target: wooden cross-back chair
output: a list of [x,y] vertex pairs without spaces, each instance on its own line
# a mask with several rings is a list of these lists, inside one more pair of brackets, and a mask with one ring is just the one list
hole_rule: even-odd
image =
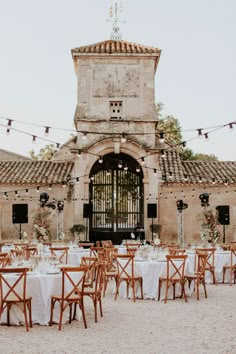
[[98,258],[96,257],[81,257],[81,261],[80,265],[88,268],[86,273],[85,286],[86,287],[90,287],[92,288],[94,283],[96,272],[96,265],[98,261]]
[[135,303],[136,299],[136,295],[135,286],[137,281],[140,285],[141,289],[141,297],[143,300],[143,280],[141,276],[139,276],[135,275],[134,266],[134,255],[122,254],[119,254],[115,255],[116,264],[118,272],[116,279],[116,285],[115,300],[116,300],[119,293],[119,289],[122,282],[126,282],[127,288],[127,299],[129,295],[129,288],[133,289],[132,290],[132,298]]
[[105,261],[104,280],[104,285],[103,296],[105,296],[106,290],[109,279],[115,278],[116,279],[118,274],[118,270],[116,266],[115,259],[115,255],[119,254],[118,253],[118,249],[115,247],[107,247],[109,248],[105,248]]
[[25,250],[26,259],[28,260],[30,257],[38,255],[38,251],[37,246],[28,246],[30,247],[26,247]]
[[5,253],[0,253],[0,267],[4,267],[8,265],[9,263],[10,265],[10,257],[7,252]]
[[97,306],[99,303],[101,317],[103,317],[102,304],[102,296],[104,284],[104,273],[105,265],[106,264],[97,262],[95,265],[96,274],[95,277],[94,285],[91,289],[91,287],[84,287],[83,296],[87,296],[92,299],[94,307],[95,319],[95,323],[97,323]]
[[[32,297],[27,297],[26,290],[26,284],[27,274],[28,268],[0,268],[0,316],[6,308],[7,312],[7,325],[10,326],[10,311],[13,306],[17,306],[20,309],[24,316],[25,321],[25,325],[27,332],[29,329],[29,327],[32,327],[31,302]],[[8,275],[12,275],[10,280]],[[14,275],[14,282],[12,280]]]
[[[208,271],[212,274],[213,282],[216,286],[217,284],[215,272],[215,254],[216,248],[197,248],[196,251],[203,252],[207,252],[208,256],[207,258],[206,271]],[[195,252],[195,262],[194,260],[195,265],[194,267],[196,270],[197,261],[196,263],[197,258],[197,254]]]
[[158,296],[158,300],[160,300],[161,288],[163,283],[167,284],[166,285],[165,290],[165,296],[164,300],[166,304],[168,297],[168,291],[171,286],[173,287],[173,299],[177,298],[176,297],[176,284],[179,284],[181,288],[181,299],[184,294],[184,298],[187,303],[187,300],[184,288],[184,277],[185,265],[187,257],[187,255],[168,255],[166,256],[167,260],[167,269],[166,276],[160,277],[159,279]]
[[67,264],[68,262],[68,257],[69,247],[49,247],[49,249],[51,253],[52,256],[56,257],[61,264]]
[[[83,321],[84,323],[84,327],[87,328],[87,326],[84,308],[83,296],[85,279],[86,275],[87,267],[83,266],[78,267],[61,267],[62,277],[62,286],[60,295],[51,295],[51,301],[50,318],[49,325],[51,326],[53,322],[53,312],[56,304],[58,301],[60,308],[59,325],[58,329],[61,330],[62,328],[63,315],[66,309],[69,307],[69,323],[76,318],[76,309],[78,304],[82,312]],[[73,310],[73,316],[71,315]],[[73,309],[73,304],[74,306],[74,312]]]
[[232,278],[234,278],[234,285],[236,281],[236,244],[232,243],[230,250],[230,265],[227,265],[223,266],[223,284],[225,281],[225,275],[227,270],[231,271],[230,272],[230,284],[232,287]]
[[207,297],[207,293],[205,281],[205,273],[208,255],[208,252],[196,251],[197,262],[197,266],[195,271],[193,275],[185,275],[185,282],[187,281],[189,285],[189,289],[190,288],[191,282],[194,281],[194,288],[197,292],[197,300],[199,300],[199,288],[202,283],[203,286],[206,299]]

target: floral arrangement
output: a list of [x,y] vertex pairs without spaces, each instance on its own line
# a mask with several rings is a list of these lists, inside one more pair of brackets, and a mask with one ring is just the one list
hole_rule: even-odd
[[201,232],[200,236],[203,242],[206,243],[206,242],[213,243],[215,244],[218,240],[220,236],[220,232],[217,228],[218,224],[217,212],[214,210],[210,208],[205,208],[203,212],[203,222],[201,226]]
[[38,210],[37,208],[33,221],[33,238],[39,240],[37,241],[43,242],[47,241],[51,236],[50,229],[50,224],[51,224],[50,220],[52,213],[51,209],[45,208],[39,208]]

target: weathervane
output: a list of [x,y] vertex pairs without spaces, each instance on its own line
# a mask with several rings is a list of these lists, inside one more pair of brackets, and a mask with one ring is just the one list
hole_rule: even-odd
[[121,20],[120,21],[119,14],[121,14],[123,10],[123,2],[120,0],[118,1],[116,1],[110,6],[109,19],[107,19],[108,22],[112,22],[113,24],[113,31],[110,36],[111,39],[116,40],[121,40],[122,38],[120,32],[119,34],[120,27],[119,29],[118,23],[125,23],[125,21]]

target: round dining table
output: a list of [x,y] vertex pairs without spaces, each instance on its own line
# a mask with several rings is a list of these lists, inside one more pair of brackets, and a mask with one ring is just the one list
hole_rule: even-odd
[[[158,300],[159,282],[159,278],[166,275],[167,267],[167,261],[165,255],[163,255],[158,258],[160,259],[151,260],[147,259],[143,259],[135,257],[134,262],[134,267],[135,275],[142,276],[143,282],[143,291],[144,299],[151,299]],[[187,258],[185,266],[185,274],[189,275],[193,274],[193,268],[191,262]],[[126,297],[126,283],[122,282],[120,286],[119,292],[119,296]],[[190,289],[186,282],[185,286],[185,290],[186,296],[191,296],[193,289],[194,284],[192,283]],[[141,290],[138,282],[137,281],[136,290],[136,298],[141,298]],[[162,286],[160,296],[160,300],[163,300],[165,296],[165,286]],[[168,291],[168,298],[172,299],[173,295],[173,287],[170,287]],[[176,296],[179,296],[181,293],[181,289],[176,289]],[[131,288],[129,297],[132,297]]]

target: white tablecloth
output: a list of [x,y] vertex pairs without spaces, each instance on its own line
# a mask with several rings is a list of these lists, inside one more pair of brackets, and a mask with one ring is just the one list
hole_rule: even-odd
[[[215,271],[216,279],[217,283],[222,283],[223,277],[223,266],[226,265],[230,265],[230,256],[231,252],[230,251],[216,250],[215,255],[215,260],[214,258],[215,264]],[[188,257],[192,265],[193,268],[194,266],[195,250],[187,250]],[[208,271],[206,271],[205,278],[207,284],[208,282],[208,284],[213,282],[212,274]],[[227,270],[225,277],[225,283],[229,282],[230,276],[229,270],[228,272]]]
[[[57,274],[31,274],[30,271],[27,275],[27,296],[32,296],[32,322],[42,325],[48,325],[50,317],[50,311],[51,295],[61,295],[62,277],[61,272]],[[17,307],[13,306],[10,313],[10,323],[14,325],[19,325],[20,323],[24,323],[23,315]],[[54,310],[53,321],[58,323],[59,319],[59,308],[58,303]],[[9,282],[15,281],[17,276],[12,275],[8,275],[7,278]],[[69,317],[69,312],[65,311],[63,318],[63,322],[67,321]],[[6,309],[1,318],[1,323],[6,323]],[[78,318],[80,318],[80,311],[78,311]]]
[[[143,287],[144,299],[153,299],[158,300],[159,277],[166,275],[167,264],[167,260],[135,260],[134,263],[135,274],[142,276],[143,280]],[[193,268],[190,261],[187,258],[185,269],[185,274],[193,274]],[[122,282],[119,292],[119,296],[126,297],[126,283]],[[186,283],[185,291],[187,296],[190,296],[193,290],[193,282],[190,290]],[[136,297],[140,299],[141,295],[140,288],[137,281],[136,290]],[[160,300],[163,300],[165,295],[165,282],[162,286]],[[172,287],[170,287],[168,294],[168,298],[173,298]],[[132,294],[130,291],[129,298]]]

